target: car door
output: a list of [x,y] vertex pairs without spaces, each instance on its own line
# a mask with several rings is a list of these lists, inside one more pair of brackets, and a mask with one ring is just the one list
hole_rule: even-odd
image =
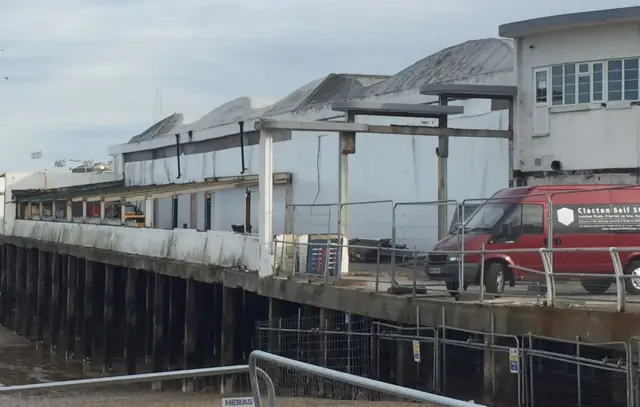
[[[544,246],[546,227],[544,207],[540,204],[534,203],[524,203],[519,205],[497,226],[497,230],[504,229],[504,225],[508,225],[508,229],[511,231],[510,236],[500,236],[492,241],[492,244],[486,249],[491,250],[503,251],[512,264],[521,268],[512,268],[517,279],[537,280],[542,277],[537,273],[524,271],[527,269],[544,272],[541,256],[537,250]],[[515,249],[530,249],[526,251],[512,251]]]

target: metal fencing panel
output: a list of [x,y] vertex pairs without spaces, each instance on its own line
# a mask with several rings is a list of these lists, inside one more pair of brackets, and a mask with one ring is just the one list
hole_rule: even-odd
[[[252,398],[251,384],[249,378],[249,366],[242,365],[144,374],[25,385],[0,387],[0,406],[23,407],[167,407],[223,407],[225,398],[236,397]],[[262,370],[255,373],[261,377],[260,385],[268,384],[261,389],[265,397],[265,406],[269,406],[274,394],[273,388],[269,386],[270,381]]]
[[[276,385],[276,406],[283,407],[349,406],[358,407],[380,406],[407,407],[417,405],[452,407],[471,407],[479,405],[391,384],[310,364],[260,351],[253,351],[248,358],[251,369],[261,368],[271,377],[280,377],[279,385]],[[254,393],[254,397],[258,402],[257,407],[262,407],[260,393]],[[251,374],[251,380],[257,382],[257,378]]]

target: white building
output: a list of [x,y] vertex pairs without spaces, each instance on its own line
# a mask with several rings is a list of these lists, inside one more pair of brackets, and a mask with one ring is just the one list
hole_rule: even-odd
[[[253,130],[255,119],[268,117],[289,120],[341,120],[342,114],[331,110],[331,101],[354,99],[410,103],[435,103],[435,98],[419,94],[419,87],[425,83],[440,82],[511,85],[515,83],[511,40],[483,39],[471,41],[445,49],[418,62],[393,76],[333,74],[309,83],[273,105],[262,109],[253,109],[249,98],[240,98],[219,107],[194,123],[184,124],[180,114],[169,116],[126,144],[111,147],[116,173],[123,173],[126,185],[166,184],[202,181],[208,178],[241,175],[241,153],[238,121],[244,121],[245,174],[258,174],[258,132]],[[388,200],[399,202],[437,201],[436,154],[437,139],[433,137],[380,135],[359,135],[355,154],[349,157],[349,202]],[[285,186],[275,187],[273,233],[284,233],[285,202],[292,204],[336,203],[338,192],[338,135],[294,132],[291,138],[276,139],[275,147],[274,172],[292,173],[290,192]],[[449,198],[457,200],[486,197],[508,185],[509,154],[507,140],[457,138],[450,141],[448,188]],[[436,237],[437,218],[435,204],[401,209],[397,211],[398,241],[413,246],[432,246]],[[349,237],[376,238],[390,237],[392,206],[389,202],[359,206],[349,211]],[[465,128],[507,129],[508,115],[505,106],[481,100],[451,102],[464,106],[464,114],[449,118],[450,127]],[[244,189],[238,188],[212,193],[212,230],[231,230],[231,224],[243,224],[245,216]],[[337,207],[298,207],[294,209],[294,234],[337,232]],[[171,198],[156,200],[155,227],[172,228]],[[204,217],[200,215],[195,226],[190,224],[189,196],[181,196],[177,224],[204,229]],[[391,124],[424,124],[425,120],[399,118],[363,117],[368,123]],[[251,213],[252,225],[258,225],[257,203]],[[258,203],[258,192],[256,187],[252,191],[252,201]],[[178,170],[177,138],[180,143],[180,174]],[[204,194],[199,194],[197,206],[204,205]]]
[[515,39],[518,97],[515,114],[514,170],[529,183],[638,183],[640,175],[640,120],[638,71],[640,52],[640,7],[624,8],[546,17],[503,25],[499,28],[500,36]]

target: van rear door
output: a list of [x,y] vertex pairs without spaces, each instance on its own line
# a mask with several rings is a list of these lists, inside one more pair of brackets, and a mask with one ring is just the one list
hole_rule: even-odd
[[[612,210],[610,190],[580,190],[555,193],[551,195],[553,218],[553,239],[552,244],[554,248],[593,248],[610,247],[615,245],[614,235],[608,230]],[[613,269],[610,254],[605,252],[557,252],[553,254],[554,271],[559,272],[592,273],[611,273]]]

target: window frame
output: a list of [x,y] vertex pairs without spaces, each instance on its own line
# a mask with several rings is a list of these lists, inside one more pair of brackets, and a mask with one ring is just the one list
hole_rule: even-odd
[[[587,105],[593,103],[626,102],[631,102],[636,100],[640,100],[640,56],[638,57],[618,57],[600,60],[561,63],[533,68],[533,81],[534,89],[533,93],[534,103],[536,107],[548,106],[549,107]],[[620,100],[609,99],[609,62],[621,62],[622,73],[621,90],[622,95]],[[638,94],[636,99],[626,99],[626,81],[627,83],[625,64],[629,60],[638,60],[638,69],[637,90]],[[538,101],[538,85],[537,76],[539,72],[545,72],[547,80],[547,93],[546,102]],[[589,77],[589,102],[580,102],[580,78]],[[561,69],[562,75],[555,75],[556,80],[561,77],[561,84],[556,85],[557,88],[562,88],[562,102],[554,101],[554,69],[557,73],[557,69]],[[572,76],[574,80],[573,87],[575,90],[573,103],[567,103],[567,86],[571,87],[572,84],[566,82],[567,75]],[[574,74],[566,73],[566,66],[574,66]],[[601,82],[594,82],[597,73],[601,73]],[[596,91],[596,83],[601,83],[601,90]],[[601,94],[600,99],[596,101],[595,97],[596,93]],[[601,69],[596,73],[596,65]],[[588,71],[581,71],[586,66]],[[637,79],[629,79],[632,81]]]

